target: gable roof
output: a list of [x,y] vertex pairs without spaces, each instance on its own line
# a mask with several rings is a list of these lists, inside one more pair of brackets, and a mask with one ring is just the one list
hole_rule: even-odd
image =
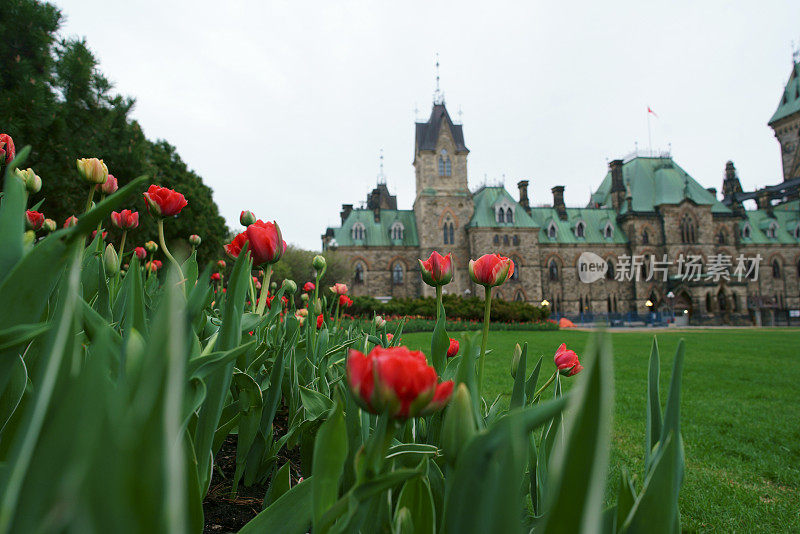
[[[340,228],[332,228],[333,236],[338,246],[419,246],[418,236],[416,226],[416,219],[412,210],[398,210],[380,209],[380,222],[375,222],[373,210],[363,209],[353,209]],[[403,240],[392,240],[390,231],[393,224],[398,221],[404,225]],[[363,224],[366,231],[365,240],[353,240],[352,235],[352,228],[357,223]]]
[[795,113],[800,112],[800,63],[794,61],[789,79],[782,94],[777,108],[773,115],[767,124],[771,125],[779,120]]
[[451,130],[456,147],[456,152],[470,152],[465,145],[462,125],[457,125],[453,123],[443,103],[441,104],[434,104],[429,120],[425,123],[416,123],[416,129],[415,140],[418,150],[435,150],[440,128],[443,122]]
[[[710,205],[712,213],[731,213],[730,209],[723,204],[669,157],[635,157],[622,165],[623,181],[631,196],[633,212],[655,212],[655,207],[664,204],[678,204],[687,198],[699,205]],[[606,175],[597,191],[591,195],[589,206],[611,208],[612,204],[610,191],[612,180],[610,170]],[[626,201],[622,206],[621,213],[626,213],[628,209]]]
[[[616,221],[616,213],[613,209],[603,208],[566,208],[567,220],[561,220],[556,209],[549,207],[536,207],[531,209],[533,217],[540,228],[539,243],[544,244],[550,243],[569,244],[623,244],[628,242],[628,238]],[[585,225],[583,238],[576,237],[575,230],[577,224],[582,221]],[[613,230],[611,238],[604,237],[603,231],[608,224],[611,224]],[[556,227],[556,235],[553,239],[548,236],[548,230],[552,222]]]
[[[473,194],[474,211],[471,219],[466,227],[495,227],[500,228],[504,227],[529,228],[537,226],[533,219],[506,190],[504,186],[484,186]],[[511,223],[497,223],[494,206],[498,203],[502,203],[504,201],[511,205],[514,209],[514,221]]]

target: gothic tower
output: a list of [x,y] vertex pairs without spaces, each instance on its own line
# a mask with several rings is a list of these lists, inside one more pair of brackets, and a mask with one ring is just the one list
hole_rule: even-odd
[[[414,162],[416,185],[414,208],[419,238],[421,259],[427,258],[431,251],[436,250],[443,254],[452,252],[456,272],[453,283],[445,287],[446,291],[462,294],[469,284],[469,278],[466,269],[469,257],[466,227],[472,216],[473,211],[472,196],[468,188],[467,171],[467,157],[469,150],[465,147],[462,125],[453,123],[443,101],[438,92],[428,122],[416,123]],[[428,297],[433,294],[433,289],[425,286],[422,293]]]
[[769,126],[773,129],[774,133],[780,144],[784,181],[800,177],[800,58],[795,54],[791,73],[780,100],[778,107],[769,122]]

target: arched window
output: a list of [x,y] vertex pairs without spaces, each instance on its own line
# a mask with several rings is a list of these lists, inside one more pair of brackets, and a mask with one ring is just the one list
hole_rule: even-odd
[[710,292],[706,294],[705,299],[706,309],[707,313],[712,311],[712,297]]
[[496,245],[499,245],[500,241],[500,238],[498,234],[495,234],[493,239],[493,243]]
[[799,279],[800,277],[800,259],[798,259],[797,266],[797,273]]
[[510,245],[509,244],[509,239],[508,235],[504,235],[506,236],[503,236],[503,244],[506,246]]
[[514,270],[510,278],[512,280],[517,280],[519,279],[520,269],[520,262],[518,258],[514,257],[512,259]]
[[441,155],[438,159],[438,173],[440,177],[446,176],[445,175],[445,161],[444,159]]
[[362,263],[358,262],[355,266],[354,279],[354,284],[362,284],[364,281],[364,268]]
[[613,226],[611,223],[607,223],[605,227],[604,228],[603,234],[606,239],[611,239],[613,236]]
[[726,235],[724,229],[720,228],[720,229],[716,237],[717,244],[726,244]]
[[454,244],[454,226],[452,222],[450,222],[448,226],[449,238],[449,240],[450,244]]
[[512,243],[516,246],[520,244],[520,240],[518,235],[514,235],[512,239]]
[[609,280],[614,280],[615,276],[615,270],[613,262],[609,259],[607,261],[607,265],[606,278]]
[[522,302],[524,299],[524,297],[521,291],[518,291],[515,296],[514,299],[514,300],[518,302]]
[[548,227],[547,234],[548,238],[552,239],[556,238],[557,230],[555,223],[551,221]]
[[641,238],[642,244],[649,244],[649,235],[646,229],[645,228],[642,232],[642,234]]
[[404,277],[404,270],[402,264],[398,262],[393,265],[392,270],[392,281],[394,285],[402,285]]
[[585,237],[585,224],[581,221],[579,222],[578,222],[575,229],[575,233],[576,237],[581,238]]
[[499,210],[498,208],[496,215],[496,219],[498,223],[502,223],[506,222],[505,219],[505,212],[501,207]]
[[506,222],[511,223],[515,222],[514,221],[514,215],[512,210],[510,207],[506,209]]
[[453,223],[449,221],[445,221],[443,225],[443,240],[444,244],[454,244],[454,227]]
[[445,166],[445,175],[447,176],[451,176],[451,161],[449,157],[447,157],[444,164]]
[[773,259],[771,266],[772,268],[772,274],[773,278],[780,278],[781,276],[781,267],[780,263],[777,259]]
[[778,228],[778,224],[777,223],[773,221],[769,226],[767,230],[767,237],[772,239],[776,238]]
[[366,235],[366,230],[363,224],[358,222],[353,225],[351,232],[352,240],[364,240]]
[[390,229],[390,235],[392,240],[402,240],[404,236],[404,225],[399,221],[395,221],[392,225]]
[[696,243],[695,228],[695,224],[693,219],[688,215],[684,215],[681,221],[681,243]]
[[559,277],[559,272],[558,265],[555,259],[551,259],[549,263],[548,268],[549,277],[550,281],[558,281]]
[[749,224],[747,223],[746,222],[742,229],[742,237],[748,240],[751,236],[751,228]]
[[739,306],[738,297],[735,292],[731,294],[731,298],[732,308],[733,312],[738,312],[739,310]]

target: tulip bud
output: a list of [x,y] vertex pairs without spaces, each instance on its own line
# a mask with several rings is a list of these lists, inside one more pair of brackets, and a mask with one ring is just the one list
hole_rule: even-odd
[[158,249],[158,245],[152,240],[145,243],[144,248],[150,253],[155,253]]
[[194,247],[199,247],[202,241],[199,235],[195,234],[191,234],[189,238],[189,243]]
[[520,357],[521,359],[522,350],[518,342],[514,348],[514,350],[511,362],[511,374],[512,378],[516,378],[517,369],[519,365]]
[[73,215],[66,219],[66,220],[63,226],[64,228],[68,228],[74,226],[78,224],[78,218]]
[[23,182],[29,194],[34,194],[40,191],[42,186],[41,178],[30,168],[24,170],[16,169],[15,173]]
[[376,315],[374,319],[374,322],[377,330],[379,330],[383,329],[386,324],[386,320],[381,317],[382,316]]
[[108,178],[108,170],[103,161],[97,158],[84,158],[76,160],[76,165],[79,173],[83,179],[90,183],[100,185],[105,184]]
[[309,295],[306,293],[304,293],[300,295],[301,301],[306,302],[309,300]]
[[271,282],[269,287],[271,292],[274,293],[277,288],[277,283],[275,282]]
[[226,263],[224,260],[220,260],[217,262],[217,266],[218,270],[222,271],[223,270],[226,268]]
[[118,188],[118,182],[116,178],[109,173],[105,182],[101,187],[102,194],[108,195],[112,194],[116,192]]
[[40,230],[44,224],[45,218],[43,214],[37,211],[27,210],[25,213],[25,221],[26,229],[36,231]]
[[50,233],[56,230],[57,226],[56,222],[52,219],[47,218],[44,222],[42,228],[45,232]]
[[146,342],[136,329],[134,328],[127,337],[127,341],[125,345],[125,367],[127,376],[132,379],[136,378],[143,364],[146,347]]
[[119,258],[113,245],[112,244],[108,244],[105,250],[104,257],[104,263],[105,269],[107,274],[111,275],[115,275],[119,268]]
[[471,398],[468,388],[464,383],[460,383],[457,388],[446,414],[443,422],[441,438],[441,446],[445,459],[453,465],[456,461],[464,446],[476,432]]
[[285,279],[282,284],[282,287],[285,288],[285,292],[293,295],[297,290],[297,286],[295,282],[291,280],[287,279]]
[[323,276],[326,270],[326,262],[325,258],[321,255],[316,255],[312,261],[312,265],[315,270],[320,278]]
[[240,215],[240,224],[245,227],[249,226],[255,223],[257,219],[254,213],[247,210],[243,210]]
[[314,302],[314,313],[317,314],[321,314],[322,312],[322,305],[321,301],[318,297]]
[[147,254],[147,252],[144,247],[135,247],[134,252],[137,258],[141,261],[145,259]]

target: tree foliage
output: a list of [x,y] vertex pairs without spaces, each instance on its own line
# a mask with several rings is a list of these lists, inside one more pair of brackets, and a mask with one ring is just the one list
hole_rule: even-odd
[[[194,232],[202,237],[203,243],[198,250],[201,263],[219,256],[228,231],[213,199],[211,189],[183,162],[173,146],[163,140],[151,141],[145,137],[141,127],[130,115],[136,100],[113,93],[113,84],[100,72],[96,59],[84,39],[59,36],[58,31],[63,19],[59,9],[51,4],[34,0],[5,0],[0,11],[0,131],[12,135],[18,148],[31,144],[33,151],[26,164],[34,169],[43,181],[43,188],[33,199],[33,203],[45,199],[41,210],[60,225],[71,215],[83,209],[88,187],[78,178],[74,161],[81,157],[101,157],[121,187],[137,176],[150,175],[154,183],[179,190],[190,202],[177,221],[166,226],[166,238],[178,253],[189,248],[186,238]],[[142,215],[139,229],[130,233],[128,242],[132,247],[155,237],[157,228],[151,218]],[[145,212],[145,204],[138,197],[130,208]],[[110,238],[118,237],[118,232],[109,227]]]

